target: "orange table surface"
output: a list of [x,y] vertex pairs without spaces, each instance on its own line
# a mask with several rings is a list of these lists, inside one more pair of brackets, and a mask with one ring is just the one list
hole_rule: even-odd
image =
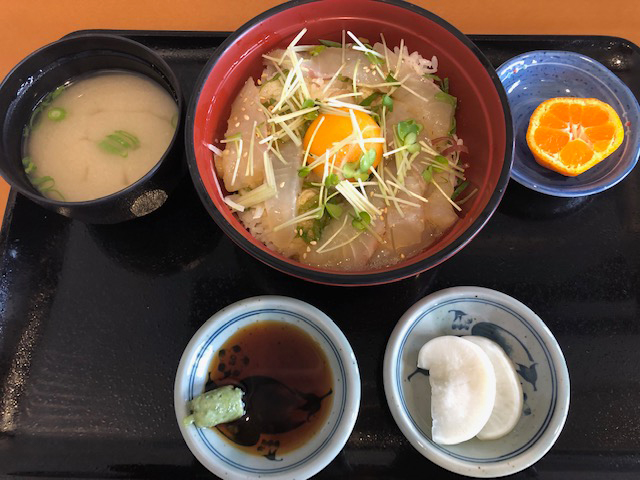
[[[9,0],[3,1],[0,13],[0,78],[4,78],[13,66],[32,51],[73,31],[85,29],[188,30],[223,31],[235,29],[254,16],[282,2],[275,0],[241,0],[233,1],[211,0],[66,0],[30,0],[24,1]],[[596,0],[538,0],[534,2],[517,0],[415,0],[413,2],[437,14],[464,32],[470,34],[543,34],[610,35],[624,37],[640,45],[640,2],[636,0],[610,0],[603,2]],[[0,219],[5,211],[9,187],[0,179]]]

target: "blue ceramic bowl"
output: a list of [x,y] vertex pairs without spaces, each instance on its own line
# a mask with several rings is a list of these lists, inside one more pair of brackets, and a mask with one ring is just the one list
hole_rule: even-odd
[[[257,479],[284,480],[294,479],[303,480],[316,474],[332,461],[340,452],[351,434],[358,414],[360,399],[360,378],[356,359],[346,337],[328,316],[311,305],[296,299],[277,296],[258,296],[239,301],[217,312],[197,331],[183,353],[176,376],[174,392],[175,411],[181,432],[188,446],[199,461],[215,475],[228,480],[253,480]],[[333,374],[332,403],[325,423],[303,444],[291,451],[279,453],[277,448],[262,455],[252,454],[230,442],[214,429],[198,429],[194,425],[186,426],[181,422],[187,414],[187,403],[205,390],[212,360],[224,343],[241,328],[265,321],[277,321],[297,326],[310,336],[324,352]]]
[[[637,125],[640,120],[640,108],[634,95],[619,78],[603,65],[588,57],[573,52],[553,51],[534,51],[512,58],[498,68],[498,75],[506,90],[512,113],[515,139],[514,158],[511,177],[523,185],[541,193],[562,197],[575,197],[595,194],[614,186],[628,175],[636,164],[640,151],[640,132]],[[536,162],[527,145],[526,136],[530,116],[540,103],[553,97],[572,97],[597,98],[611,105],[619,115],[625,128],[625,137],[623,143],[613,154],[596,166],[575,177],[567,177],[542,167]]]
[[[557,342],[540,317],[519,301],[503,293],[480,287],[454,287],[436,292],[419,301],[407,311],[399,321],[391,336],[386,349],[383,372],[385,393],[392,414],[401,431],[418,451],[433,462],[453,472],[473,477],[489,478],[514,474],[537,462],[552,446],[560,434],[568,413],[570,394],[569,376],[563,354]],[[456,445],[439,445],[432,440],[431,393],[429,377],[416,370],[419,349],[431,339],[444,335],[474,335],[489,338],[501,346],[515,365],[523,393],[523,408],[520,419],[513,430],[504,437],[493,440],[480,440],[476,438]]]

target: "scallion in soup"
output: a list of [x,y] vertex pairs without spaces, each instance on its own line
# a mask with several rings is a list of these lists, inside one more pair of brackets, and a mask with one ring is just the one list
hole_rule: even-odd
[[119,71],[102,71],[60,86],[41,100],[24,129],[23,166],[30,181],[44,196],[61,201],[88,201],[118,192],[139,180],[157,164],[167,149],[174,135],[179,114],[176,102],[166,90],[151,80],[138,74]]

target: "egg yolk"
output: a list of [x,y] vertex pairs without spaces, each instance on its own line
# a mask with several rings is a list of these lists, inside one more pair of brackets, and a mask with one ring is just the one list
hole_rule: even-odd
[[[304,149],[308,147],[313,136],[313,141],[308,152],[316,157],[323,155],[337,143],[341,142],[353,133],[353,127],[351,117],[331,114],[321,114],[310,125],[303,139]],[[367,138],[381,138],[381,128],[370,115],[360,111],[352,110],[355,115],[356,121],[365,141],[364,145],[367,152],[371,149],[375,149],[376,157],[372,167],[377,167],[382,157],[382,143],[366,143]],[[336,154],[335,165],[340,168],[345,162],[358,163],[364,152],[358,143],[344,145]],[[322,175],[324,171],[324,164],[320,164],[313,169],[318,175]],[[313,159],[309,157],[306,163],[313,163]],[[340,108],[348,114],[350,109]]]

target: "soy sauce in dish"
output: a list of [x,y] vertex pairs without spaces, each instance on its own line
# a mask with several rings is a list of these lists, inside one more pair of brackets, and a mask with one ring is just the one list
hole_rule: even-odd
[[215,355],[209,370],[209,380],[205,391],[231,384],[243,389],[246,415],[236,421],[216,426],[216,430],[246,452],[276,461],[280,455],[296,449],[312,437],[323,425],[331,408],[333,397],[333,377],[326,355],[315,341],[298,326],[276,321],[261,321],[243,328],[230,337]]

